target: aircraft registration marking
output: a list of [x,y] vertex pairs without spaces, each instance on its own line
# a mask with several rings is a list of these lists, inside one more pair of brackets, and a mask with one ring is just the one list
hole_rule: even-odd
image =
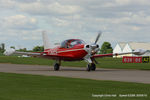
[[51,55],[57,55],[57,50],[52,50],[48,51],[48,54]]

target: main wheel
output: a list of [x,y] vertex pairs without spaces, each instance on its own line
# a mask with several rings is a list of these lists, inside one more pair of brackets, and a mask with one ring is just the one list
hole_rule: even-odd
[[91,70],[94,71],[96,70],[96,66],[93,62],[91,65]]
[[54,70],[57,71],[59,70],[60,66],[57,62],[54,66]]

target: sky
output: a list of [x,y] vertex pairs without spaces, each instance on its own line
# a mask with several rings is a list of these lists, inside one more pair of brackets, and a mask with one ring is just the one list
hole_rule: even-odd
[[44,31],[48,34],[52,47],[54,47],[54,43],[59,43],[66,39],[77,38],[81,39],[90,44],[94,43],[96,37],[98,32],[102,30],[102,35],[98,43],[101,45],[105,40],[111,43],[113,48],[117,42],[150,42],[150,0],[0,0],[0,43],[5,43],[7,47],[14,46],[17,48],[24,48],[31,49],[35,46],[39,45],[43,45],[41,32]]

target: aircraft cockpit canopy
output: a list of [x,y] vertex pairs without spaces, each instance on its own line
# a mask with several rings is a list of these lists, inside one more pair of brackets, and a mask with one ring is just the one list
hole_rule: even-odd
[[68,39],[70,40],[66,40],[61,43],[61,48],[71,48],[75,46],[76,45],[80,44],[84,44],[86,43],[82,40],[78,39]]

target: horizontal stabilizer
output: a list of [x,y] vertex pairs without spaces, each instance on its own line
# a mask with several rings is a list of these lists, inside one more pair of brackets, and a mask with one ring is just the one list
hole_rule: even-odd
[[7,49],[3,54],[5,54],[3,55],[9,56],[13,54],[13,52],[14,54],[16,50],[12,48]]

